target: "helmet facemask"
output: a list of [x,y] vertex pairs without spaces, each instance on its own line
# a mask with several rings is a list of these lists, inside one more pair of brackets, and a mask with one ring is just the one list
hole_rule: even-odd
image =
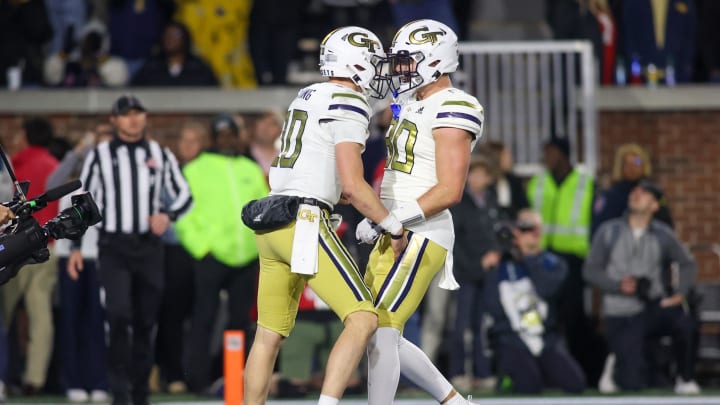
[[388,55],[387,59],[388,63],[388,69],[387,78],[394,96],[416,89],[424,84],[425,80],[418,71],[418,67],[425,59],[423,53],[418,51],[411,53],[406,50],[401,50],[396,53]]

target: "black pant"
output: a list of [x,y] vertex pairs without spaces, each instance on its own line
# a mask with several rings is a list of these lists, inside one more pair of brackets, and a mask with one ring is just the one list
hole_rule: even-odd
[[568,274],[559,292],[557,305],[559,326],[564,335],[568,350],[580,365],[584,372],[590,385],[595,386],[599,380],[607,353],[605,341],[598,332],[592,320],[586,315],[584,301],[585,283],[582,276],[583,259],[575,255],[553,252],[565,260],[568,266]]
[[250,311],[256,299],[256,283],[258,272],[258,260],[243,267],[230,267],[216,260],[211,254],[195,263],[195,297],[190,338],[190,345],[192,349],[189,359],[188,381],[192,390],[198,393],[204,393],[216,374],[213,369],[213,358],[210,353],[211,338],[219,305],[219,294],[221,290],[227,290],[229,301],[229,316],[228,329],[245,331],[247,344],[253,340],[249,335],[251,323],[250,316]]
[[646,339],[662,336],[669,334],[672,338],[677,364],[678,373],[684,381],[694,380],[694,347],[693,342],[694,322],[691,316],[685,312],[682,305],[664,309],[652,303],[642,313],[627,317],[607,317],[606,322],[606,331],[610,349],[616,356],[616,366],[614,376],[615,381],[623,390],[637,390],[645,388],[647,384],[647,372],[645,360]]
[[98,271],[95,260],[83,260],[84,267],[77,280],[71,280],[67,273],[66,269],[68,258],[59,258],[58,267],[58,279],[60,295],[59,343],[62,365],[62,374],[66,389],[107,390],[106,354],[104,326],[105,318],[100,300],[100,287]]
[[547,386],[556,387],[570,393],[581,393],[586,387],[585,376],[577,363],[569,353],[560,339],[553,337],[546,339],[544,348],[539,356],[534,356],[518,337],[499,343],[496,352],[499,372],[511,378],[513,392],[525,394],[538,394]]
[[152,235],[102,235],[99,244],[100,279],[106,295],[106,313],[109,326],[109,380],[114,404],[128,404],[131,396],[134,405],[143,405],[148,403],[148,379],[153,362],[153,331],[162,297],[164,253],[160,239]]
[[194,277],[193,268],[195,261],[181,245],[173,244],[165,244],[165,271],[164,278],[165,284],[163,297],[158,316],[158,330],[156,340],[156,359],[162,376],[167,383],[178,381],[185,381],[185,322],[191,318],[193,305],[194,283]]

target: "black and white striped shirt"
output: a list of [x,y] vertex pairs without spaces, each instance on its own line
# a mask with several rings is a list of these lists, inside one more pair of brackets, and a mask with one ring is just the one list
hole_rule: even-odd
[[[100,144],[90,152],[85,161],[80,179],[84,189],[92,194],[103,216],[103,220],[99,226],[103,233],[144,234],[150,231],[148,216],[162,212],[170,213],[171,218],[181,216],[191,208],[192,199],[188,185],[180,170],[175,157],[171,151],[160,146],[157,142],[145,139],[136,143],[127,143],[115,137],[113,140]],[[169,204],[162,203],[169,200]]]

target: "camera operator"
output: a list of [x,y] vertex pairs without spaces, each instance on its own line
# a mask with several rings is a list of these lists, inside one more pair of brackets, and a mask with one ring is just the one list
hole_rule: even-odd
[[[695,394],[701,391],[694,380],[693,321],[690,315],[684,298],[694,283],[697,270],[694,260],[667,225],[653,219],[655,212],[660,208],[664,193],[653,183],[643,179],[631,192],[628,203],[629,211],[623,218],[613,219],[602,224],[593,238],[591,248],[583,272],[585,279],[603,292],[603,309],[607,337],[611,351],[615,354],[617,363],[614,372],[614,382],[624,390],[638,390],[646,387],[645,343],[647,338],[671,334],[676,351],[678,376],[674,391],[680,394]],[[663,272],[674,261],[678,266],[678,284],[674,293],[667,297],[663,281]]]
[[547,384],[571,393],[579,393],[586,388],[585,376],[576,361],[569,353],[562,338],[555,329],[557,320],[556,304],[560,288],[568,273],[567,265],[560,257],[541,249],[542,221],[539,214],[526,208],[518,213],[517,223],[498,228],[498,238],[505,248],[505,253],[499,265],[486,273],[484,294],[487,311],[493,320],[490,335],[497,361],[498,375],[511,378],[512,390],[517,393],[531,394],[540,393]]
[[16,217],[15,216],[13,212],[7,207],[3,205],[0,205],[0,225],[3,225],[7,223],[12,219]]
[[[28,266],[8,282],[4,288],[5,321],[8,326],[12,322],[14,313],[18,303],[23,299],[29,322],[29,344],[22,380],[23,390],[26,395],[38,394],[45,384],[52,351],[54,333],[51,296],[57,280],[56,261],[49,244],[49,260]],[[49,152],[47,147],[54,136],[51,123],[45,118],[28,118],[23,123],[23,130],[19,138],[22,148],[12,156],[11,162],[18,180],[31,182],[26,197],[33,198],[45,192],[47,179],[59,163]],[[44,224],[58,214],[58,202],[49,202],[47,207],[33,214],[39,224]]]

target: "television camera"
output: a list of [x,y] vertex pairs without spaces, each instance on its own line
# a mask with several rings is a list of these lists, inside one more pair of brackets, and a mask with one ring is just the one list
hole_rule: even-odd
[[49,202],[55,201],[81,187],[80,180],[72,181],[50,190],[32,200],[26,199],[25,192],[29,184],[25,181],[22,185],[17,180],[4,151],[0,147],[0,154],[16,189],[15,195],[12,201],[1,203],[14,213],[15,218],[11,220],[0,234],[0,285],[4,284],[14,277],[24,265],[43,262],[49,260],[49,253],[47,246],[49,239],[70,239],[77,240],[83,236],[88,227],[98,223],[102,217],[91,195],[87,192],[70,197],[72,206],[62,211],[58,215],[41,226],[31,214],[46,207]]

